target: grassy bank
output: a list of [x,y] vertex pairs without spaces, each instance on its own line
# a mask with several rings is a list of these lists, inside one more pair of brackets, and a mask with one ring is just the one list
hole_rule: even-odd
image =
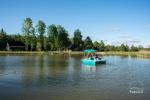
[[145,58],[150,58],[150,51],[142,51],[134,52],[130,52],[116,51],[111,51],[109,52],[98,52],[98,54],[105,55],[115,55],[128,56],[142,57]]
[[71,52],[73,51],[0,51],[0,55],[45,55],[50,54],[48,55],[57,54],[82,54],[82,52],[77,51],[73,52],[75,51]]
[[[0,51],[0,55],[37,55],[52,54],[67,54],[74,55],[83,54],[83,52],[77,51],[46,51],[48,52],[42,51]],[[127,55],[138,57],[150,58],[150,51],[145,51],[131,52],[116,51],[111,51],[109,52],[97,52],[97,54],[104,55],[116,55],[129,56]]]
[[46,52],[40,51],[41,52],[33,51],[0,51],[0,55],[41,55],[46,54]]

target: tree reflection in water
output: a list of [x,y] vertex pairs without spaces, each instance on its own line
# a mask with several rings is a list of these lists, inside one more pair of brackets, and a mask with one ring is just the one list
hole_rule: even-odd
[[91,72],[96,72],[96,66],[94,65],[88,65],[82,64],[82,71],[84,72],[88,72],[86,73]]

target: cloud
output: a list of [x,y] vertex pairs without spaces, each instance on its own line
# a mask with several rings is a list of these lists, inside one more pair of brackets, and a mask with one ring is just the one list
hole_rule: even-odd
[[126,42],[134,44],[136,43],[140,43],[140,40],[131,40]]
[[141,44],[142,44],[141,40],[133,38],[134,37],[128,36],[121,36],[116,39],[114,39],[114,41],[109,42],[109,44],[119,46],[117,45],[125,44],[130,46],[133,45],[137,45],[137,46]]
[[148,42],[144,42],[144,41],[129,35],[122,35],[124,36],[115,37],[117,38],[107,41],[107,44],[111,45],[120,46],[121,44],[125,44],[129,46],[135,45],[136,46],[142,45],[144,47],[149,47],[150,45],[150,43]]

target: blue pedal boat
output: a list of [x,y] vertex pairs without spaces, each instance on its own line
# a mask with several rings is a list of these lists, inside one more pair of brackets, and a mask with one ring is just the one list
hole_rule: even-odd
[[89,57],[88,57],[81,59],[81,62],[84,64],[94,65],[99,64],[105,64],[106,62],[106,60],[104,58],[100,57],[95,54],[96,52],[97,51],[92,49],[91,49],[84,50],[84,53],[88,53],[87,54],[91,56]]

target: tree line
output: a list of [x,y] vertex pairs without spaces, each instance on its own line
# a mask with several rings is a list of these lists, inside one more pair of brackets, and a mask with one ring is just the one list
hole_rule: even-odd
[[[138,51],[142,49],[145,49],[141,46],[137,46],[139,47],[132,45],[130,48],[128,45],[122,44],[120,46],[108,45],[103,42],[103,40],[99,41],[101,42],[96,41],[92,41],[92,39],[88,36],[84,39],[83,40],[82,32],[78,29],[77,28],[74,32],[74,36],[72,37],[70,37],[68,32],[63,26],[59,25],[54,25],[54,24],[46,26],[46,24],[41,20],[39,20],[36,26],[33,26],[33,22],[31,18],[27,18],[25,19],[24,19],[22,27],[22,32],[21,34],[9,35],[2,29],[0,31],[0,50],[6,50],[7,45],[9,44],[9,46],[14,46],[16,47],[11,50],[16,50],[35,51],[48,51],[67,50],[80,51],[86,49],[95,49],[99,51]],[[19,48],[19,46],[24,46],[24,48]]]

